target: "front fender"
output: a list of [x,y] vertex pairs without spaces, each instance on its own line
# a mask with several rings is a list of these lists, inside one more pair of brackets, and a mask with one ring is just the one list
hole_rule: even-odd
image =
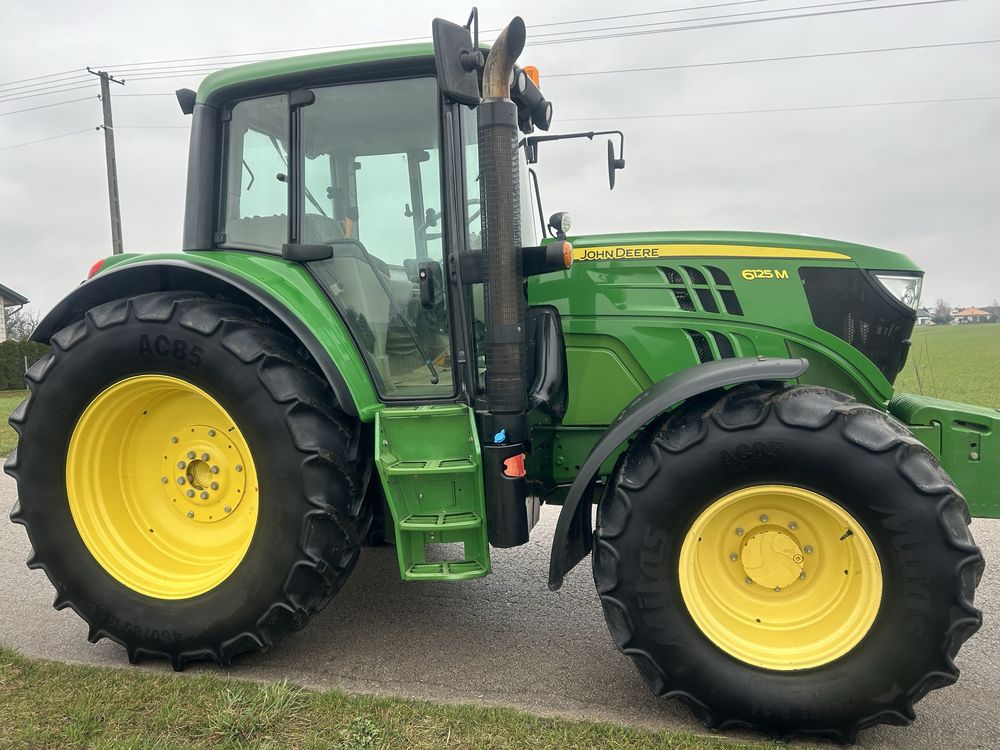
[[661,380],[642,393],[623,409],[593,448],[569,490],[557,521],[550,560],[549,587],[553,591],[561,587],[565,574],[584,558],[591,548],[593,530],[591,522],[590,497],[600,466],[627,438],[676,404],[700,394],[728,386],[757,381],[787,381],[802,375],[809,365],[806,359],[769,359],[758,357],[719,360],[684,369]]
[[275,257],[249,253],[214,251],[198,253],[137,255],[121,259],[74,290],[50,311],[32,334],[32,340],[46,343],[55,332],[85,315],[87,310],[108,301],[150,292],[172,290],[194,290],[259,305],[275,317],[310,354],[328,381],[344,411],[367,421],[372,420],[380,405],[369,374],[353,339],[333,306],[303,266]]

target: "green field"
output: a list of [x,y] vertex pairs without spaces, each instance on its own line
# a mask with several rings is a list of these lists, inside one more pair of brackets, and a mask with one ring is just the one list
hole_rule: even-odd
[[916,327],[913,334],[911,350],[906,364],[896,381],[897,393],[908,392],[1000,409],[1000,323],[987,324]]

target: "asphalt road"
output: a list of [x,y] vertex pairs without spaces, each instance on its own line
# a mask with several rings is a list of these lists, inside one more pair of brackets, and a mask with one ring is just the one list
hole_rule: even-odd
[[[393,548],[366,549],[350,581],[325,612],[272,652],[243,658],[225,674],[256,680],[286,679],[304,686],[446,701],[512,706],[547,715],[623,722],[651,727],[703,732],[703,728],[680,702],[659,700],[650,695],[629,660],[619,654],[609,638],[587,561],[576,568],[558,593],[546,589],[547,553],[556,514],[547,508],[528,546],[493,553],[494,574],[482,580],[453,583],[403,583],[399,578]],[[962,675],[956,686],[930,693],[917,707],[918,720],[908,728],[878,727],[862,733],[860,747],[905,749],[996,748],[1000,740],[1000,521],[975,521],[973,532],[989,561],[975,603],[984,610],[985,624],[958,656]],[[5,521],[15,498],[14,481],[0,474],[0,603],[0,642],[29,655],[50,659],[129,668],[123,649],[112,643],[88,644],[85,625],[70,611],[56,612],[50,606],[54,594],[44,574],[24,567],[30,547],[24,530]],[[190,667],[186,674],[221,671],[212,665]],[[167,663],[149,663],[137,668],[169,672]]]

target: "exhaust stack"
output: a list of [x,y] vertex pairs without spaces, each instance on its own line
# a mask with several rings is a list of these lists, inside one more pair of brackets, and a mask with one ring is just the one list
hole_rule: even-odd
[[526,304],[521,253],[518,152],[519,133],[517,106],[510,98],[510,86],[515,62],[524,47],[525,27],[522,19],[516,16],[493,43],[483,70],[483,99],[478,109],[478,140],[483,242],[486,339],[486,401],[489,414],[485,419],[484,472],[490,542],[494,547],[509,547],[527,542],[529,529],[523,459],[527,440]]

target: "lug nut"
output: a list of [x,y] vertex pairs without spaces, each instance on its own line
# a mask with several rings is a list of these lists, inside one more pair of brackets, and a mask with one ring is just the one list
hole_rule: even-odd
[[206,501],[209,497],[209,493],[206,491],[202,491],[200,494],[200,498]]
[[971,451],[969,455],[969,459],[973,461],[978,461],[980,457],[979,453],[975,451]]
[[230,513],[232,510],[231,506],[227,505],[225,506],[224,507],[224,512],[226,513]]
[[169,481],[168,477],[162,477],[161,479],[161,483],[163,484],[167,484]]
[[189,518],[194,518],[194,514],[195,515],[193,511],[187,511],[186,516]]
[[803,570],[800,574],[799,579],[801,580],[805,580],[807,576],[806,572],[804,571]]
[[736,536],[741,536],[744,534],[744,530],[742,527],[738,527],[735,531]]
[[791,530],[796,530],[798,526],[796,521],[793,521],[789,522],[788,527]]
[[220,485],[216,482],[212,482],[209,487],[213,490],[218,490]]
[[209,471],[213,474],[218,474],[219,472],[219,467],[217,466],[211,466]]
[[195,493],[196,492],[192,489],[188,489],[185,494],[189,497],[194,497]]
[[738,558],[738,555],[734,552],[735,553],[730,553],[729,558],[730,560],[735,562]]
[[214,437],[216,436],[216,432],[214,429],[210,429],[209,431],[208,429],[208,434],[210,437]]
[[745,577],[745,583],[749,585],[753,583],[752,578],[748,577]]
[[762,523],[766,523],[769,519],[768,515],[764,514],[759,515],[759,519]]
[[193,451],[189,451],[186,456],[190,459],[195,459],[197,454]]
[[176,436],[172,436],[171,439],[171,443],[175,444],[179,442],[179,438]]
[[186,467],[186,463],[184,461],[180,461],[176,464],[178,469],[183,469]]
[[210,459],[209,454],[205,453],[201,453],[201,460],[206,462]]
[[780,592],[781,590],[781,588],[777,586],[774,589],[775,592]]
[[808,545],[804,547],[804,552],[807,554],[812,554],[814,550],[812,546]]
[[184,477],[178,477],[177,480],[177,484],[180,485],[184,485],[186,481]]
[[238,464],[234,466],[236,472],[242,472],[243,470],[243,466],[239,464]]

